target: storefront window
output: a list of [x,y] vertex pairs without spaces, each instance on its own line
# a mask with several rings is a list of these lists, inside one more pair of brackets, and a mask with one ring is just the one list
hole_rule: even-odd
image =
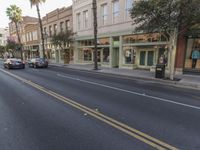
[[200,69],[200,38],[194,38],[192,39],[193,38],[189,39],[188,38],[187,47],[185,61],[185,68],[190,69]]
[[147,66],[152,66],[153,65],[154,51],[148,51],[147,62]]
[[99,46],[100,45],[109,45],[110,44],[109,39],[110,38],[102,38],[97,40],[99,41],[97,42]]
[[115,47],[119,46],[119,37],[113,37],[113,46],[117,46]]
[[109,62],[110,55],[109,54],[109,48],[103,48],[103,62]]
[[123,42],[124,44],[137,43],[153,42],[164,41],[166,41],[165,37],[164,39],[163,36],[161,34],[157,33],[152,33],[154,34],[142,34],[134,35],[124,36],[123,38]]
[[134,49],[130,48],[131,49],[125,49],[124,52],[124,64],[135,64],[136,51]]
[[94,40],[85,40],[77,42],[79,43],[79,46],[93,46],[94,44]]
[[84,61],[91,61],[92,59],[92,54],[91,50],[84,50]]

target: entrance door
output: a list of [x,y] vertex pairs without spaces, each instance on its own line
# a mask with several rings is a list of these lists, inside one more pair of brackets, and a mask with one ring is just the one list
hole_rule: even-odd
[[117,67],[115,68],[119,67],[119,48],[113,48],[113,52],[112,61],[112,67]]

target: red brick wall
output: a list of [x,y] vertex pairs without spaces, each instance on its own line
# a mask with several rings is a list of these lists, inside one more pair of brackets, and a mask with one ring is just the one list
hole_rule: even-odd
[[177,41],[177,48],[176,57],[175,64],[175,68],[184,68],[184,62],[186,61],[184,61],[186,49],[187,43],[186,37],[184,36],[185,32],[181,32],[183,33],[179,34]]

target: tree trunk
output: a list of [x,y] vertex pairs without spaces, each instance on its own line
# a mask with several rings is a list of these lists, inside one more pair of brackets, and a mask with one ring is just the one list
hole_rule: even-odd
[[97,5],[96,7],[97,3],[96,5],[96,0],[93,0],[93,15],[94,19],[93,17],[94,21],[93,19],[94,29],[94,69],[97,70],[98,70],[97,54]]
[[39,6],[37,3],[36,5],[38,16],[40,27],[41,36],[42,42],[42,46],[43,58],[46,58],[45,52],[44,39],[43,31],[42,20],[41,19]]
[[19,46],[21,57],[22,61],[23,59],[22,46],[20,37],[19,33],[18,26],[17,22],[14,22],[15,24],[17,35],[19,44],[20,48]]
[[177,32],[176,28],[173,32],[173,33],[170,37],[170,45],[171,43],[170,48],[170,64],[169,68],[170,74],[170,79],[173,80],[174,80],[175,68],[175,60],[176,56],[174,55],[176,55],[177,41]]

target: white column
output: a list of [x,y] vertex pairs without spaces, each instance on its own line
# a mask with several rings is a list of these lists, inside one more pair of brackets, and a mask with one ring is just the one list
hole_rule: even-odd
[[74,57],[73,55],[74,59],[74,61],[73,59],[74,64],[78,63],[79,59],[78,61],[78,53],[79,55],[78,48],[78,42],[76,40],[74,43],[74,55],[73,53]]
[[113,40],[111,36],[109,39],[110,43],[109,50],[109,56],[110,54],[109,59],[110,57],[109,61],[109,65],[112,69],[112,65],[113,61],[112,63],[113,59],[112,56],[113,58]]
[[123,60],[122,56],[123,58],[123,39],[121,35],[119,38],[119,68],[123,67],[122,66]]

